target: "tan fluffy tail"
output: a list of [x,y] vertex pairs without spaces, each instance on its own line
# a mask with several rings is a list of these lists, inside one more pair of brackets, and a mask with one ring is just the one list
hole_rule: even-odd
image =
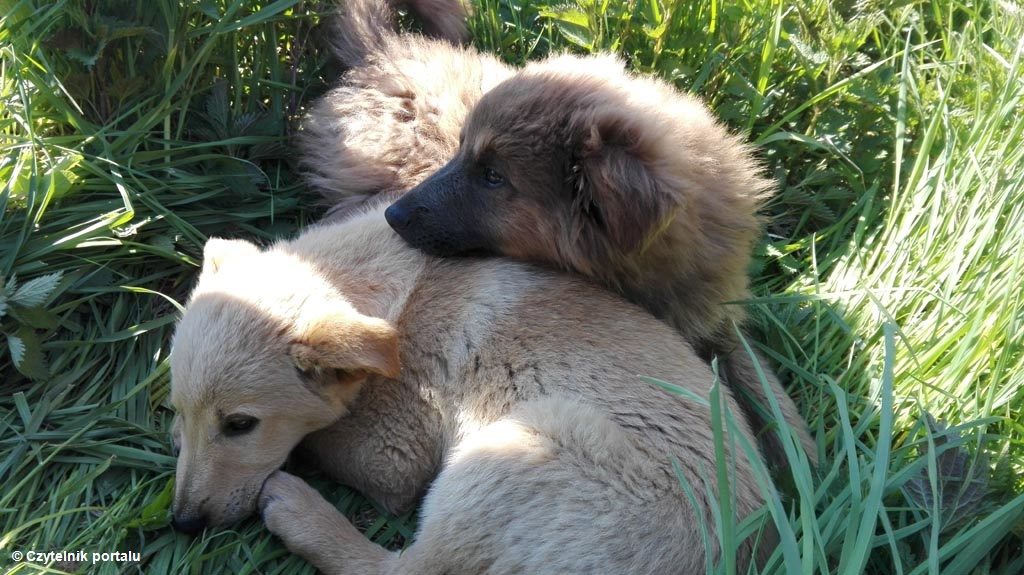
[[786,468],[790,465],[777,430],[773,429],[769,400],[754,362],[759,364],[774,398],[789,428],[794,432],[812,467],[816,467],[818,463],[816,444],[805,421],[792,398],[788,394],[766,360],[755,352],[753,357],[737,343],[738,347],[721,358],[724,378],[733,391],[754,431],[758,436],[763,454],[770,467],[777,470]]
[[423,24],[426,34],[458,44],[464,43],[468,37],[465,19],[467,15],[466,5],[460,0],[342,0],[332,24],[332,32],[329,41],[331,50],[344,66],[353,67],[363,64],[369,55],[383,51],[385,42],[395,35],[393,5],[404,5],[413,11]]

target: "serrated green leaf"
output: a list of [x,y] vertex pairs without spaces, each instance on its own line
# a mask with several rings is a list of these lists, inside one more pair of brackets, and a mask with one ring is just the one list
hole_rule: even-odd
[[798,36],[790,36],[791,44],[799,55],[815,66],[825,64],[828,60],[828,55],[819,50],[816,50],[806,43]]
[[227,92],[227,83],[222,80],[216,82],[211,89],[210,93],[206,100],[205,105],[206,116],[212,126],[221,130],[227,129],[229,122],[230,111]]
[[25,344],[21,338],[12,334],[8,334],[7,337],[8,347],[12,360],[16,368],[20,368],[25,356]]
[[11,278],[4,288],[4,293],[8,299],[12,296],[17,289],[18,285],[17,280],[17,275],[11,277]]
[[553,21],[557,29],[564,38],[581,48],[591,51],[594,47],[594,36],[588,16],[578,9],[565,9],[563,10],[544,10],[540,12],[539,16]]
[[25,283],[11,296],[10,302],[28,308],[42,305],[57,286],[63,276],[63,272],[60,271],[35,278]]
[[248,112],[242,114],[235,118],[232,127],[231,136],[237,136],[246,135],[248,129],[257,122],[260,116],[259,114],[252,112]]
[[575,45],[588,51],[593,51],[594,47],[594,38],[593,34],[589,29],[570,24],[563,23],[556,26],[561,35],[567,40]]
[[86,68],[91,69],[97,62],[107,44],[106,40],[101,39],[92,50],[87,50],[79,48],[72,48],[67,50],[66,54],[73,59],[83,64]]
[[24,352],[20,362],[16,362],[15,366],[22,374],[32,379],[47,379],[50,375],[42,351],[40,342],[32,328],[23,325],[16,333],[15,337],[19,338],[23,344],[24,348]]
[[589,27],[589,21],[586,14],[579,10],[573,9],[566,9],[562,10],[544,10],[540,11],[539,16],[543,18],[547,18],[557,22],[573,24],[585,28]]

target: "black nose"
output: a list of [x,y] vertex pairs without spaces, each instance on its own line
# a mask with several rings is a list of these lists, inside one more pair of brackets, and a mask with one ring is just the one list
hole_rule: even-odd
[[397,231],[403,231],[409,228],[429,214],[430,209],[421,205],[415,205],[409,208],[400,200],[387,208],[385,212],[385,218],[390,226]]
[[412,211],[404,208],[398,202],[388,207],[385,212],[385,219],[391,227],[397,231],[406,229],[411,224],[411,219]]
[[178,532],[194,536],[203,530],[207,524],[207,519],[203,516],[198,516],[182,518],[174,515],[171,522],[173,528]]

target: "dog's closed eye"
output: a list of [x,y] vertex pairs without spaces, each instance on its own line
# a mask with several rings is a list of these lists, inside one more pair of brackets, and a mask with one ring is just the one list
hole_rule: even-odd
[[295,365],[295,370],[300,379],[305,383],[309,383],[313,382],[315,377],[317,368],[313,366],[303,367],[304,366]]
[[222,430],[225,436],[232,437],[237,437],[249,433],[258,425],[259,421],[256,417],[240,414],[233,414],[224,419]]

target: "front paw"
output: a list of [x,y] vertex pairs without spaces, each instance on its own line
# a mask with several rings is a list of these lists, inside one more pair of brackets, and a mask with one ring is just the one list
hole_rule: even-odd
[[264,482],[258,501],[260,515],[268,529],[283,540],[290,546],[293,541],[309,530],[312,521],[317,514],[325,511],[334,512],[334,508],[314,489],[303,480],[284,471],[276,471]]

